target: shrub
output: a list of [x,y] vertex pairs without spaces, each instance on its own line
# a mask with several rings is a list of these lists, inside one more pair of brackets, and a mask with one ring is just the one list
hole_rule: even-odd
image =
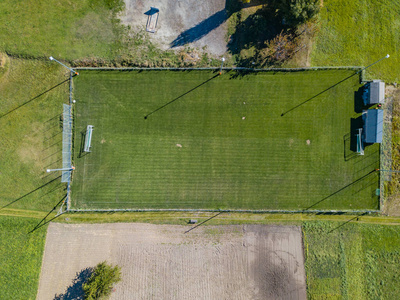
[[96,266],[91,276],[88,280],[83,286],[84,296],[86,300],[94,300],[103,298],[109,296],[111,292],[113,285],[121,280],[121,271],[119,266],[115,266],[109,265],[104,261]]

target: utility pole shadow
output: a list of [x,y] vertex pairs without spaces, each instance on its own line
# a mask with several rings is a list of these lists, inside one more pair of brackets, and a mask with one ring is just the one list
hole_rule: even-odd
[[60,203],[61,203],[66,199],[67,195],[65,195],[48,213],[32,230],[27,233],[32,233],[36,230],[47,224],[61,215],[63,213],[57,215],[49,220],[46,221],[47,217],[57,208]]
[[203,85],[207,83],[213,79],[219,76],[219,72],[218,74],[212,77],[195,87],[181,95],[165,104],[151,112],[145,116],[144,115],[144,119],[147,119],[149,116],[158,111],[173,103],[174,102],[179,99],[190,93]]
[[288,113],[296,109],[310,101],[314,99],[322,94],[335,87],[343,82],[356,75],[360,73],[358,72],[355,73],[347,77],[333,85],[317,94],[299,104],[290,109],[285,112],[282,113],[281,116],[282,117]]
[[70,78],[69,78],[65,80],[52,87],[38,95],[34,97],[20,105],[11,110],[4,114],[0,116],[0,118],[2,118],[8,115],[22,107],[39,98],[45,94],[56,88],[61,85],[70,80]]
[[183,233],[185,234],[200,226],[214,218],[223,213],[224,212],[221,212],[217,213],[217,214],[202,222],[188,230]]
[[361,181],[373,173],[377,171],[375,170],[373,170],[359,178],[358,179],[343,187],[333,193],[322,199],[312,205],[308,207],[303,210],[303,213],[307,213],[307,211],[321,203],[331,197],[335,195],[349,187]]
[[46,183],[39,187],[20,197],[14,200],[0,208],[0,210],[4,209],[5,208],[22,199],[28,196],[41,189],[55,181],[61,178],[61,176],[59,176],[55,178]]
[[364,213],[358,215],[352,218],[340,225],[328,232],[328,234],[331,233],[336,230],[352,221],[356,219],[358,221],[360,217],[365,216],[367,213],[368,215],[368,212],[364,212]]

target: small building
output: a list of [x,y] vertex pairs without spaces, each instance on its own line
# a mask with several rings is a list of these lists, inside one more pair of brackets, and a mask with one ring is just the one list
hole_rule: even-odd
[[363,142],[372,144],[375,143],[381,143],[383,135],[383,109],[372,109],[366,110],[363,114]]
[[385,95],[385,84],[383,81],[379,80],[373,80],[372,82],[368,82],[364,87],[363,96],[363,101],[365,106],[369,105],[378,104],[384,103]]

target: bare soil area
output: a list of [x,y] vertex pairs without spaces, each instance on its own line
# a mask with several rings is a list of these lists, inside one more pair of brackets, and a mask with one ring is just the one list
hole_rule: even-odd
[[227,49],[226,34],[227,26],[226,21],[228,17],[225,10],[225,0],[202,1],[192,0],[124,0],[126,9],[120,16],[122,23],[126,25],[130,25],[134,30],[141,30],[145,31],[148,15],[154,12],[151,7],[159,9],[159,16],[155,33],[148,33],[152,42],[163,50],[172,49],[179,50],[187,46],[194,48],[203,49],[207,52],[216,56],[223,55]]
[[122,281],[117,284],[110,299],[244,299],[306,299],[306,287],[301,228],[294,226],[246,225],[230,226],[200,226],[188,232],[189,226],[121,223],[115,224],[93,224],[75,225],[51,223],[48,230],[37,299],[81,299],[81,286],[88,269],[105,260],[113,264],[118,264],[122,270]]

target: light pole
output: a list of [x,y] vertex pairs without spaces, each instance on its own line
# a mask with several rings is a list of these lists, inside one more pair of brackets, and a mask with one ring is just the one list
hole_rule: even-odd
[[222,70],[223,64],[225,60],[224,56],[223,58],[222,56],[220,70],[219,75],[223,74],[222,73]]
[[359,73],[368,68],[384,59],[389,58],[390,56],[388,53],[386,56],[380,59],[373,63],[362,69],[357,73]]
[[376,169],[376,171],[384,172],[395,173],[400,173],[400,170],[388,170],[380,169]]
[[47,173],[54,171],[71,171],[75,170],[75,167],[73,166],[69,167],[71,168],[67,168],[51,169],[47,169],[46,172],[49,172]]
[[67,66],[51,56],[48,58],[52,61],[54,61],[58,63],[66,68],[76,75],[78,75],[80,74],[71,68]]

